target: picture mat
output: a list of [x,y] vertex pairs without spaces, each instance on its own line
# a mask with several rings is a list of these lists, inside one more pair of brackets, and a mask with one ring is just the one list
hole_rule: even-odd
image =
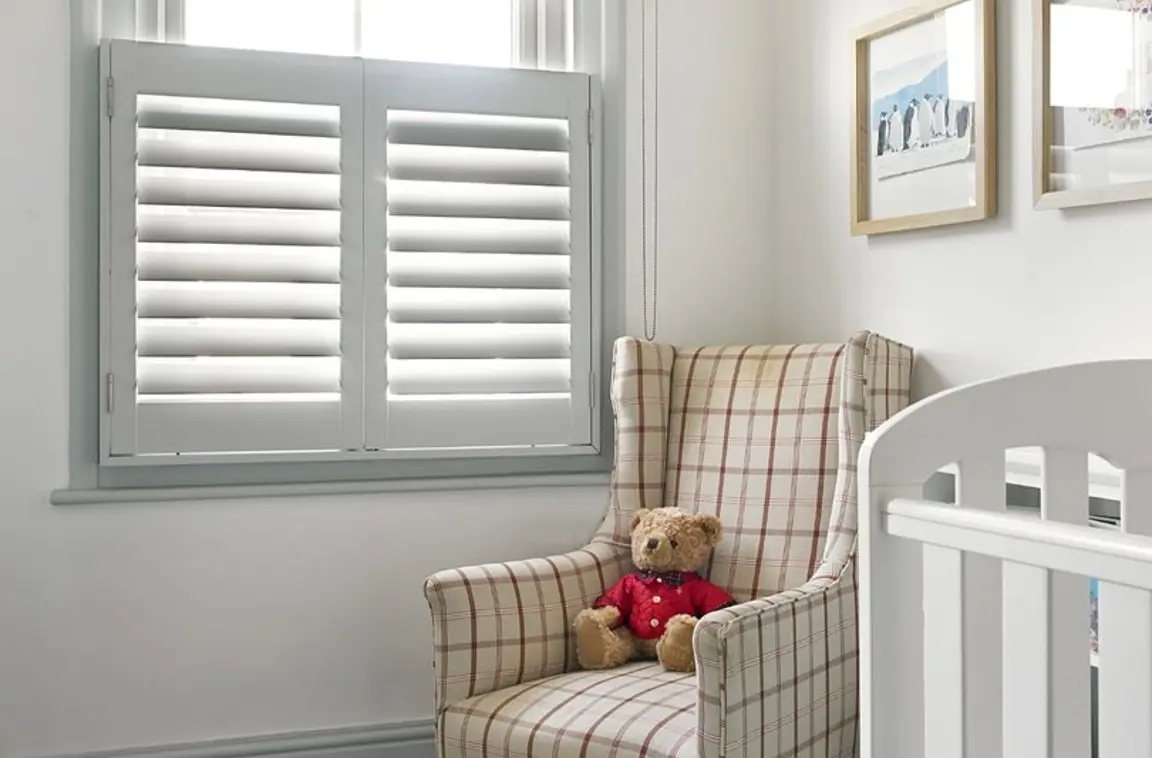
[[1152,15],[1135,13],[1127,0],[1068,0],[1052,3],[1050,11],[1050,100],[1052,108],[1052,143],[1050,186],[1053,191],[1088,189],[1152,180]]
[[[968,133],[971,139],[976,124],[977,48],[976,0],[967,0],[920,22],[875,39],[869,45],[869,83],[871,144],[866,146],[869,156],[869,218],[881,219],[975,207],[977,199],[977,169],[974,143],[970,141],[947,140],[917,156],[878,155],[879,131],[877,106],[884,107],[893,94],[900,91],[902,81],[915,80],[922,72],[923,78],[910,85],[915,87],[938,71],[937,78],[946,77],[948,98],[971,104]],[[906,165],[894,167],[885,158],[901,158]]]

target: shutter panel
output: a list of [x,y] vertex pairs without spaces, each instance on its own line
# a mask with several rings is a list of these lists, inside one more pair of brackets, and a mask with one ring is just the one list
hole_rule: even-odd
[[373,177],[365,203],[387,209],[379,219],[369,218],[366,244],[369,317],[367,325],[369,444],[388,449],[511,447],[591,444],[591,167],[588,135],[589,79],[584,74],[474,68],[372,61],[366,63],[366,152]]
[[362,446],[362,135],[361,73],[358,62],[245,51],[223,51],[116,41],[110,50],[115,99],[108,154],[110,182],[110,372],[113,376],[112,455],[348,449]]

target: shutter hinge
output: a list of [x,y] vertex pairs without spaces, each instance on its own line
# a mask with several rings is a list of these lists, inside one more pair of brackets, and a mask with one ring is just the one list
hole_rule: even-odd
[[587,112],[588,123],[587,123],[588,145],[593,144],[594,120],[594,108],[589,108]]
[[114,114],[114,81],[113,77],[109,76],[106,81],[106,108],[107,116],[111,119]]
[[115,396],[114,391],[114,374],[108,373],[106,376],[106,412],[113,415],[115,406],[114,400]]

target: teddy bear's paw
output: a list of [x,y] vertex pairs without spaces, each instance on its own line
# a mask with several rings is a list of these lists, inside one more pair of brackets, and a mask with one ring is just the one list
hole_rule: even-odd
[[669,671],[688,673],[695,671],[695,664],[692,643],[692,635],[697,620],[692,616],[681,614],[670,618],[665,627],[665,631],[657,645],[657,657],[662,666]]
[[636,645],[632,634],[625,628],[610,629],[595,616],[586,612],[581,613],[574,624],[576,633],[577,660],[581,668],[589,670],[606,669],[622,665],[635,657]]
[[605,606],[601,607],[582,610],[577,616],[574,625],[578,632],[581,625],[598,625],[610,629],[618,626],[620,619],[620,612],[615,606]]

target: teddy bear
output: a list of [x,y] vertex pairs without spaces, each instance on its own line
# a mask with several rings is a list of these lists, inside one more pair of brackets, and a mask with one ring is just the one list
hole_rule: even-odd
[[732,596],[697,573],[721,537],[722,527],[718,517],[704,514],[691,515],[672,507],[639,510],[630,521],[632,556],[635,570],[627,574],[596,599],[591,607],[580,611],[574,622],[578,662],[583,669],[607,669],[638,659],[656,659],[668,671],[690,673],[696,670],[691,638],[698,618],[736,603]]

